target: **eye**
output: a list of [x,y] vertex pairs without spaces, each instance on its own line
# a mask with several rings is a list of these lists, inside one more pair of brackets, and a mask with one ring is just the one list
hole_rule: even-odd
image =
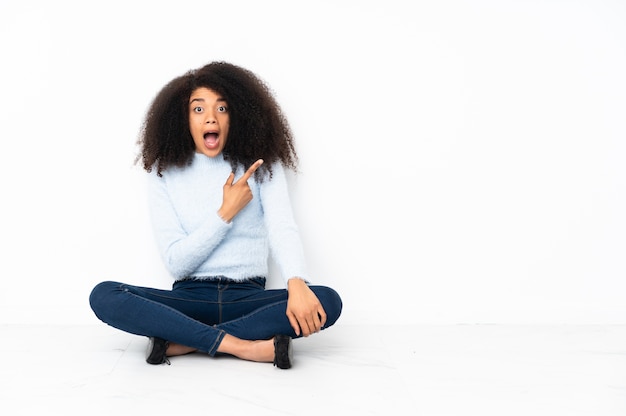
[[218,106],[217,109],[218,112],[227,112],[228,110],[229,109],[225,106]]
[[198,106],[196,107],[195,107],[191,110],[195,113],[202,113],[203,111],[203,107]]

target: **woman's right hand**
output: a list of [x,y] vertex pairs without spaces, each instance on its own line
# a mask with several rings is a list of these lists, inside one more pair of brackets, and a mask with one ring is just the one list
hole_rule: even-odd
[[263,159],[259,159],[251,166],[237,182],[234,182],[234,174],[232,171],[223,187],[223,201],[222,205],[218,211],[218,214],[225,222],[230,223],[235,216],[253,199],[252,193],[247,181],[263,163]]

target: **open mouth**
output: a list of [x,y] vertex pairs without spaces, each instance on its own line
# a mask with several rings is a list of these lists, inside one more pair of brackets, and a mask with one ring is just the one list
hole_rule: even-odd
[[204,142],[206,147],[211,149],[216,147],[218,143],[219,139],[219,136],[217,132],[208,132],[204,134]]

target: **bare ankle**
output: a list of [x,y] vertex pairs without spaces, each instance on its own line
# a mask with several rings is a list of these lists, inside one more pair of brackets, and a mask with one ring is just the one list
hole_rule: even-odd
[[195,348],[193,348],[179,344],[174,343],[170,342],[166,353],[167,356],[175,356],[187,354],[197,351]]
[[228,335],[226,335],[218,348],[218,352],[226,353],[246,360],[258,362],[273,362],[274,352],[273,340],[260,340],[254,341],[244,340]]

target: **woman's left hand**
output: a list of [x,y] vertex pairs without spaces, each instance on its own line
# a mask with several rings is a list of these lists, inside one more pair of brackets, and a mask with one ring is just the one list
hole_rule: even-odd
[[319,300],[315,294],[308,286],[304,280],[297,278],[293,278],[288,281],[288,298],[286,314],[297,336],[301,334],[306,337],[314,333],[319,332],[326,322],[327,316]]

